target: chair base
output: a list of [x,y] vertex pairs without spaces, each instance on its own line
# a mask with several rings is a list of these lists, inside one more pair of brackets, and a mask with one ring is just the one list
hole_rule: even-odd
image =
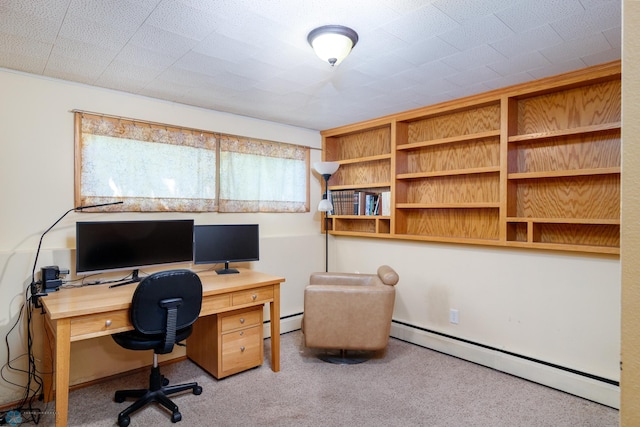
[[115,392],[114,400],[119,403],[123,402],[128,398],[136,398],[137,400],[119,414],[117,423],[119,427],[127,427],[130,422],[130,415],[134,412],[153,402],[158,403],[172,412],[171,419],[173,423],[179,422],[182,418],[177,405],[166,396],[188,390],[192,390],[193,394],[198,395],[202,393],[202,388],[195,382],[176,385],[168,385],[169,381],[165,377],[160,374],[159,367],[155,366],[151,369],[149,389],[120,390]]
[[347,350],[339,350],[338,354],[331,353],[327,352],[319,354],[317,357],[322,361],[334,364],[347,365],[359,364],[365,362],[371,358],[372,353],[367,351],[353,351],[349,354]]

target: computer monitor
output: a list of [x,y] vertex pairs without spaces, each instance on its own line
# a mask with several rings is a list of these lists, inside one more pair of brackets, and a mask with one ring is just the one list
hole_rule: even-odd
[[144,221],[122,221],[76,222],[76,273],[81,274],[89,274],[130,269],[133,270],[131,283],[139,281],[138,269],[151,266],[188,262],[193,261],[193,220],[148,220]]
[[229,268],[229,262],[259,261],[259,224],[217,224],[215,225],[195,225],[194,230],[194,264],[208,264],[224,263],[226,267],[215,271],[219,274],[239,273],[237,269]]

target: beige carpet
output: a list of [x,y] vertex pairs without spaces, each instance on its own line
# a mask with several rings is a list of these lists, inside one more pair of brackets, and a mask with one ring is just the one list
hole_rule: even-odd
[[[163,373],[174,383],[198,381],[205,390],[198,397],[188,392],[174,398],[183,415],[181,426],[464,426],[546,426],[597,427],[618,426],[619,415],[617,410],[471,363],[404,342],[392,338],[385,354],[360,365],[333,365],[317,360],[314,351],[304,348],[300,330],[281,336],[281,372],[273,373],[269,366],[269,340],[265,341],[265,365],[218,381],[188,360],[163,367]],[[144,372],[73,391],[70,395],[69,426],[115,426],[118,413],[129,403],[118,404],[112,401],[115,390],[146,385],[148,373]],[[131,415],[131,426],[172,426],[168,413],[159,407],[153,405]],[[42,425],[53,425],[53,417],[49,415],[43,419]]]

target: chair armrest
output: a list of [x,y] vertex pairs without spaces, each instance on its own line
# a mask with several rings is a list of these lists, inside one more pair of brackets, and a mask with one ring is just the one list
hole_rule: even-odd
[[399,280],[399,276],[394,269],[387,265],[383,265],[378,268],[377,273],[380,279],[384,284],[388,285],[393,286],[397,284]]

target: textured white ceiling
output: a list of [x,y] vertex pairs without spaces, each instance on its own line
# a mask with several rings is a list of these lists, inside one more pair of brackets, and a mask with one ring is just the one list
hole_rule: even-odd
[[[621,0],[155,0],[0,0],[0,67],[134,93],[146,96],[313,129],[327,129],[618,59],[621,55]],[[317,58],[305,40],[313,28],[329,24],[347,25],[359,33],[359,41],[349,57],[335,70]]]

